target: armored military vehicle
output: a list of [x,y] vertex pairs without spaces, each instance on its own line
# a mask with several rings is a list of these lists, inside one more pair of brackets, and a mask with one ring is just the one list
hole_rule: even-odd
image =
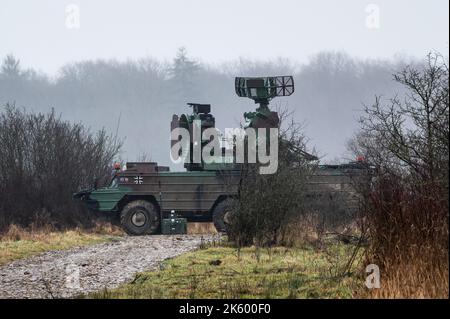
[[[186,172],[171,172],[167,166],[162,166],[152,162],[128,162],[122,171],[119,165],[114,173],[110,184],[106,187],[86,190],[75,193],[74,197],[86,203],[91,209],[112,214],[118,214],[125,231],[132,235],[154,234],[160,231],[161,221],[170,214],[185,218],[189,221],[213,221],[218,231],[225,231],[227,216],[231,201],[238,196],[238,189],[241,176],[241,165],[232,160],[217,163],[196,162],[192,160],[195,143],[191,138],[189,142],[189,158],[185,158],[184,165]],[[235,78],[235,91],[238,96],[250,98],[260,106],[253,112],[244,113],[245,127],[258,128],[277,128],[279,123],[278,113],[269,109],[269,101],[274,97],[291,95],[294,91],[294,81],[292,76],[278,76],[257,78],[239,77]],[[192,109],[192,114],[173,115],[170,129],[183,128],[192,133],[195,125],[200,125],[200,131],[215,127],[215,119],[211,112],[211,104],[187,103]],[[311,181],[312,186],[320,189],[343,190],[346,183],[342,168],[318,167],[316,176]],[[318,160],[315,156],[298,149],[309,160]],[[201,140],[201,148],[208,143],[208,140]],[[171,146],[178,141],[172,139]],[[226,150],[222,148],[222,156]]]

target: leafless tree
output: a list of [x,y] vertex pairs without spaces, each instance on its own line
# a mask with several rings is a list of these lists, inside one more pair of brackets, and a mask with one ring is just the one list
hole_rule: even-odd
[[[384,296],[448,296],[448,212],[449,109],[449,95],[448,60],[436,53],[430,53],[423,65],[409,65],[394,75],[394,79],[408,90],[405,98],[394,97],[386,103],[379,97],[375,98],[375,103],[365,108],[365,115],[361,120],[361,131],[350,144],[350,148],[357,154],[365,156],[366,160],[375,167],[372,187],[362,192],[365,199],[366,217],[371,238],[371,246],[368,252],[368,262],[377,263],[385,273],[390,290],[384,289]],[[415,275],[408,276],[412,271]]]

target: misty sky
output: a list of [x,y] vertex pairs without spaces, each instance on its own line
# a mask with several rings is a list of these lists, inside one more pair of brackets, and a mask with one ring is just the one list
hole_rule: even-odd
[[[171,59],[179,46],[185,46],[191,55],[205,62],[217,63],[234,59],[240,56],[251,58],[266,59],[281,56],[304,62],[313,54],[324,50],[345,51],[354,56],[384,58],[399,54],[422,57],[431,49],[443,52],[448,52],[449,0],[392,0],[378,1],[346,0],[342,1],[256,0],[237,1],[183,0],[148,1],[77,0],[69,1],[39,0],[0,0],[0,57],[10,53],[20,58],[24,67],[31,67],[54,74],[59,67],[68,62],[96,58],[115,58],[121,60],[150,56],[162,59]],[[73,19],[74,10],[66,11],[68,4],[76,4],[79,9],[79,29]],[[373,22],[374,12],[370,4],[375,4],[379,10],[378,22]]]

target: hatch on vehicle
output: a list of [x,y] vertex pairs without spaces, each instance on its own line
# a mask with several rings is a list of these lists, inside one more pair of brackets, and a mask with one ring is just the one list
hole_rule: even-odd
[[145,173],[156,173],[157,171],[157,163],[155,162],[127,162],[126,165],[126,171],[130,172]]

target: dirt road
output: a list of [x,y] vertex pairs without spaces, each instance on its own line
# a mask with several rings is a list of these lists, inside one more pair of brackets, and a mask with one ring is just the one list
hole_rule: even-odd
[[0,267],[0,298],[67,298],[94,291],[116,287],[122,283],[132,280],[137,272],[155,269],[159,267],[161,261],[195,249],[200,245],[202,240],[209,241],[213,239],[212,235],[179,235],[169,236],[158,235],[154,236],[126,237],[117,241],[65,250],[47,252],[37,256],[16,261]]

